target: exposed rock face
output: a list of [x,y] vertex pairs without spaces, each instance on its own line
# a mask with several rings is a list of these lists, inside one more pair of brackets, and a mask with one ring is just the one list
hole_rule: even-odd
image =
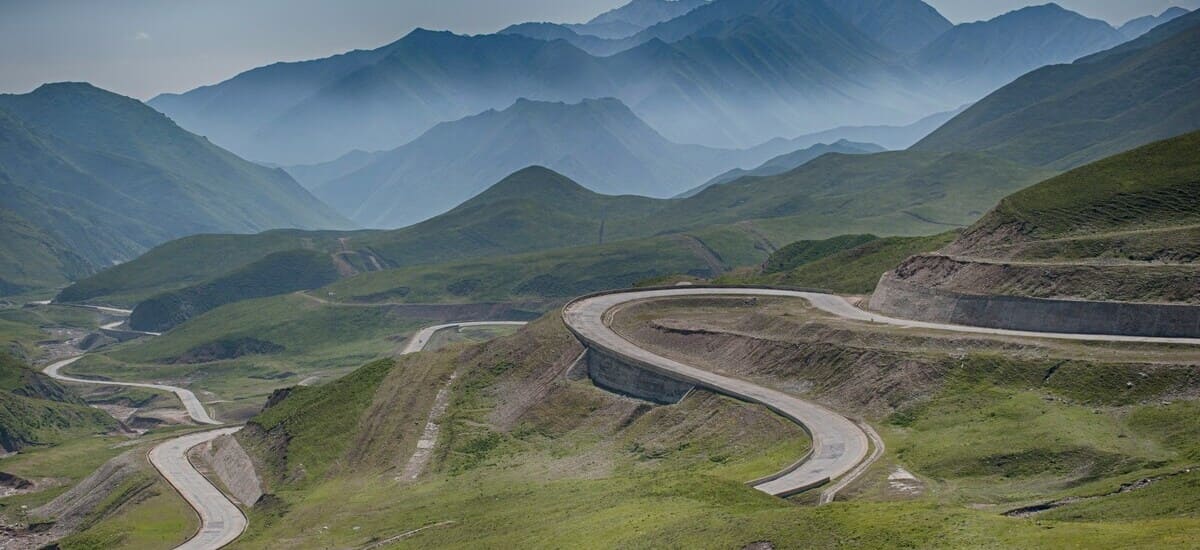
[[870,309],[891,316],[922,321],[980,326],[1005,329],[1068,333],[1111,334],[1164,337],[1200,337],[1200,307],[1191,305],[1044,299],[1015,296],[967,294],[923,286],[902,280],[893,273],[885,274],[870,301]]
[[234,436],[226,435],[198,447],[194,451],[193,457],[203,462],[217,477],[230,494],[239,502],[247,506],[253,506],[263,496],[263,488],[261,480],[255,470],[252,460]]

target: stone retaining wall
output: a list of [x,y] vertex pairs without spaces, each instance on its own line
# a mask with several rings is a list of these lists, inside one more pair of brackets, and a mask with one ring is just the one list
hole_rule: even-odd
[[587,352],[588,375],[597,386],[616,393],[661,404],[676,404],[693,389],[695,385],[665,376],[635,365],[630,365],[623,361],[591,347]]
[[1061,333],[1096,334],[1159,337],[1200,337],[1200,306],[1119,302],[1101,302],[1045,299],[994,295],[969,295],[921,287],[895,279],[890,273],[883,276],[870,301],[870,309],[894,317],[923,321],[1004,329]]

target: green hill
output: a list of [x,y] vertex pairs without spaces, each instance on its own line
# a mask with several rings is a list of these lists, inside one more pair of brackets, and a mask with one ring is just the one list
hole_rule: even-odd
[[42,374],[34,371],[6,352],[0,350],[0,449],[6,452],[13,452],[32,446],[52,445],[73,438],[111,431],[117,427],[116,421],[104,412],[90,407],[68,390]]
[[249,163],[176,126],[167,118],[138,102],[85,84],[51,84],[24,95],[0,95],[0,191],[5,211],[1,215],[6,231],[22,237],[5,241],[5,256],[31,260],[0,263],[0,280],[10,281],[9,286],[30,287],[54,285],[115,263],[132,259],[153,246],[190,234],[218,232],[257,232],[276,227],[343,228],[349,224],[301,188],[285,173]]
[[[478,272],[488,266],[504,272],[525,274],[535,266],[556,266],[560,274],[578,274],[584,265],[592,269],[590,291],[605,287],[599,282],[635,281],[649,276],[692,271],[717,275],[728,269],[760,263],[773,249],[798,239],[827,237],[863,231],[885,235],[921,235],[969,224],[1004,195],[1043,179],[1050,174],[984,155],[899,152],[870,155],[827,155],[789,173],[719,185],[687,199],[665,200],[596,194],[545,168],[530,168],[516,173],[450,212],[410,227],[394,231],[328,232],[270,232],[252,236],[199,236],[161,246],[135,261],[116,267],[67,288],[58,296],[60,301],[101,300],[130,306],[160,293],[209,283],[269,255],[291,249],[306,249],[355,258],[356,268],[343,271],[342,275],[402,269],[421,273],[421,266],[475,265]],[[538,258],[573,258],[570,263],[509,265],[512,255],[571,248]],[[655,252],[665,249],[678,250],[687,261],[653,263]],[[635,271],[625,271],[629,261],[612,261],[619,257],[651,261]],[[595,253],[610,259],[610,264],[587,261]],[[295,290],[295,286],[279,284],[273,293]],[[514,285],[486,285],[497,293]]]
[[938,255],[912,257],[886,277],[932,288],[969,293],[1138,302],[1199,303],[1200,263],[1200,156],[1200,131],[1138,148],[1076,169],[1008,197]]
[[1154,141],[1200,129],[1200,13],[1193,13],[1171,21],[1136,40],[1066,65],[1052,66],[1033,71],[976,103],[913,147],[921,151],[983,151],[1027,164],[1064,169],[1079,166]]

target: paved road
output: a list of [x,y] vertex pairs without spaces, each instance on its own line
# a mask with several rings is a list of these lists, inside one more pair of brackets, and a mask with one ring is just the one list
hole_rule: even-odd
[[122,382],[103,380],[92,380],[72,377],[59,373],[61,369],[81,359],[85,355],[80,355],[52,363],[43,370],[45,374],[57,380],[76,383],[142,388],[170,392],[174,393],[180,400],[191,418],[199,424],[218,425],[222,424],[211,417],[206,409],[192,391],[182,388],[162,384]]
[[812,435],[813,451],[809,459],[774,479],[754,485],[756,489],[776,496],[786,496],[807,490],[849,473],[868,456],[869,444],[868,435],[852,421],[824,407],[748,381],[720,375],[660,356],[639,347],[619,336],[607,324],[607,313],[619,306],[637,301],[655,298],[705,295],[775,295],[775,291],[708,289],[681,289],[637,291],[593,297],[568,304],[563,313],[564,322],[588,345],[648,365],[674,378],[687,381],[700,387],[763,405],[803,426]]
[[236,433],[241,427],[226,428],[196,433],[169,440],[153,448],[148,455],[149,460],[165,479],[170,483],[198,514],[201,524],[200,530],[190,539],[175,550],[216,550],[232,542],[245,531],[248,522],[241,510],[206,478],[193,467],[187,457],[187,452],[192,448],[225,435]]
[[[235,540],[247,527],[247,519],[236,505],[192,466],[186,455],[189,449],[222,436],[238,432],[240,426],[195,433],[169,440],[154,447],[148,454],[149,461],[199,515],[201,527],[198,533],[178,548],[189,550],[216,550]],[[52,363],[42,371],[57,380],[75,383],[143,388],[171,392],[177,395],[191,418],[199,424],[218,425],[222,423],[213,419],[194,393],[189,390],[169,385],[82,379],[61,374],[60,370],[85,356],[81,355]],[[127,316],[130,311],[96,306],[83,306],[110,314]],[[102,328],[113,328],[120,325],[122,321],[106,325]]]
[[1125,342],[1200,345],[1200,339],[1032,332],[914,321],[888,317],[861,310],[841,296],[819,293],[770,289],[681,287],[672,289],[637,291],[605,295],[573,302],[564,309],[563,317],[569,328],[590,345],[652,366],[662,372],[705,388],[764,405],[804,426],[813,436],[814,454],[798,468],[775,480],[755,485],[759,490],[778,495],[790,494],[842,477],[837,483],[825,492],[821,501],[831,500],[836,491],[861,474],[882,449],[878,449],[868,458],[868,439],[877,440],[851,421],[825,408],[743,380],[717,375],[662,357],[640,348],[619,336],[607,326],[609,312],[622,305],[645,299],[697,296],[758,296],[802,298],[821,310],[846,319],[904,327],[948,331],[960,333],[1101,342]]
[[499,325],[522,326],[526,324],[525,322],[491,321],[484,321],[480,322],[470,322],[452,323],[428,327],[423,329],[410,338],[406,345],[400,353],[401,355],[418,352],[424,349],[434,334],[442,330],[453,328],[462,328],[478,326],[495,326]]

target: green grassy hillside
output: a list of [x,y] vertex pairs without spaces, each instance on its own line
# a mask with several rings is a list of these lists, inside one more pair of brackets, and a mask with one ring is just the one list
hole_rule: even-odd
[[[58,298],[63,301],[95,300],[132,305],[156,293],[208,282],[266,255],[291,248],[307,248],[370,258],[359,271],[402,270],[395,274],[364,276],[373,280],[403,279],[427,266],[430,273],[464,262],[498,268],[501,273],[471,275],[477,279],[505,277],[504,273],[554,277],[587,271],[590,283],[576,285],[588,289],[606,288],[599,281],[638,280],[628,266],[641,261],[640,278],[669,273],[704,271],[710,276],[731,268],[758,264],[777,246],[803,238],[826,238],[847,233],[918,235],[944,231],[949,226],[967,226],[1002,197],[1052,174],[995,158],[969,154],[893,152],[874,155],[827,155],[785,175],[743,180],[712,188],[687,199],[665,200],[594,194],[555,172],[536,167],[519,171],[456,209],[425,222],[401,230],[336,233],[275,232],[245,237],[226,236],[196,237],[163,246],[130,263],[106,271],[66,289]],[[529,273],[536,263],[508,265],[505,260],[472,261],[562,248],[597,246],[595,250],[543,255],[558,258],[554,273]],[[681,247],[695,251],[682,264],[668,256],[656,258],[650,250]],[[617,241],[637,240],[629,251],[621,251]],[[608,263],[590,261],[596,255],[607,257]],[[696,252],[707,261],[695,262]]]
[[338,269],[329,255],[321,252],[300,249],[273,253],[244,267],[200,285],[158,295],[139,303],[130,316],[129,325],[136,330],[163,332],[189,319],[228,303],[320,287],[333,282],[339,278]]
[[278,227],[345,228],[349,223],[306,192],[285,173],[247,162],[184,130],[140,102],[83,84],[49,84],[25,95],[0,95],[0,194],[5,202],[4,226],[10,227],[12,213],[44,235],[5,243],[12,255],[29,257],[30,262],[0,263],[0,280],[26,280],[17,284],[46,287],[135,257],[151,247],[189,234],[217,232],[256,232]]
[[1047,239],[1200,224],[1200,132],[1193,133],[1155,143],[1082,167],[1009,196],[970,229],[966,239],[985,231],[994,233],[1008,227],[1019,228],[1020,234],[1029,238]]
[[1157,140],[1200,129],[1200,14],[1194,13],[1179,18],[1139,38],[1107,52],[1084,58],[1068,65],[1049,66],[1029,73],[980,101],[914,146],[913,150],[925,151],[984,151],[1024,163],[1065,169],[1082,165]]
[[771,255],[761,270],[735,272],[727,276],[717,278],[716,282],[726,284],[761,284],[823,289],[842,294],[870,294],[883,274],[895,268],[912,255],[935,251],[950,243],[957,236],[953,231],[926,237],[891,237],[879,238],[868,235],[851,235],[819,241],[800,241],[783,248]]
[[118,425],[107,413],[87,406],[83,401],[68,390],[42,374],[35,372],[5,351],[0,351],[0,449],[6,452],[18,451],[27,447],[53,445],[75,438],[88,436],[113,430]]
[[1008,197],[938,255],[913,257],[887,276],[915,284],[959,292],[1115,301],[1197,303],[1196,285],[1200,282],[1200,167],[1200,133],[1192,133],[1144,146],[1076,169]]

